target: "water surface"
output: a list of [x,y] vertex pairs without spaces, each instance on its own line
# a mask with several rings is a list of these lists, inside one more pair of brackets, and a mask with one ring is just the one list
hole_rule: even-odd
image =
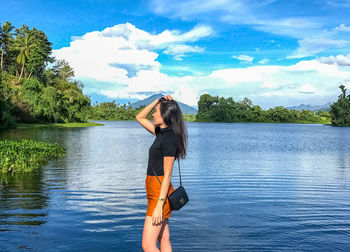
[[[169,222],[173,251],[267,251],[271,250],[336,251],[350,251],[350,128],[337,128],[323,125],[219,123],[187,123],[189,136],[188,157],[181,164],[184,185],[190,197],[190,202],[178,212],[174,212]],[[155,138],[136,122],[104,122],[104,127],[49,129],[22,129],[1,131],[0,136],[8,138],[25,138],[49,142],[56,142],[66,147],[66,157],[51,161],[41,169],[29,175],[13,177],[0,183],[0,251],[141,251],[142,232],[147,203],[145,192],[145,181],[149,148]],[[178,184],[178,170],[175,164],[172,182],[176,188]]]

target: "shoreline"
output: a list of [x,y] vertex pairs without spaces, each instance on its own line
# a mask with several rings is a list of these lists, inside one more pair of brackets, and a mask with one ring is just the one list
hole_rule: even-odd
[[331,127],[331,123],[330,121],[324,122],[307,122],[303,121],[291,122],[276,122],[272,121],[260,122],[252,122],[246,121],[230,122],[212,121],[204,121],[198,120],[200,121],[194,121],[192,122],[205,123],[254,123],[259,124],[263,123],[276,124],[317,124],[330,125]]
[[89,122],[85,123],[41,123],[27,124],[19,123],[15,129],[37,128],[49,127],[56,128],[80,128],[85,127],[100,126],[104,126],[104,124],[92,122]]
[[[184,120],[189,122],[204,123],[258,123],[256,124],[264,123],[269,123],[274,124],[272,123],[279,124],[318,124],[331,125],[331,123],[330,121],[320,122],[307,122],[303,121],[291,122],[277,122],[271,121],[261,122],[241,121],[233,122],[215,121],[210,121],[196,120],[192,121],[188,120]],[[134,120],[92,120],[95,121],[133,121],[137,121],[136,119]]]

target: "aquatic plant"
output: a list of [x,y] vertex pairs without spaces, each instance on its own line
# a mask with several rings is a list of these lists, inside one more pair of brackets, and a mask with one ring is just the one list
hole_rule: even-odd
[[2,139],[0,137],[0,174],[17,173],[21,173],[30,172],[43,166],[49,159],[61,157],[65,155],[65,148],[55,143],[54,144],[42,142],[35,141],[26,139],[15,139],[17,140]]

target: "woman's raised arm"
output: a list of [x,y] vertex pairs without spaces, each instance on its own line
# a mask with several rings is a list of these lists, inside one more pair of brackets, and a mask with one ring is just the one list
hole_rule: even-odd
[[150,113],[155,106],[159,103],[159,99],[157,99],[147,106],[136,115],[136,120],[147,130],[154,135],[156,135],[155,132],[155,128],[154,124],[147,119],[148,114]]

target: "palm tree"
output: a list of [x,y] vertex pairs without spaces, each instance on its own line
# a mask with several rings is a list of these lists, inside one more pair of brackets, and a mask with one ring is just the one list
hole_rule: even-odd
[[15,49],[19,51],[20,52],[17,57],[16,60],[17,63],[22,65],[21,72],[19,78],[16,83],[17,84],[18,84],[23,74],[25,64],[29,58],[29,54],[31,50],[35,45],[34,37],[29,34],[25,34],[24,36],[18,36],[15,41]]
[[12,35],[13,37],[13,33],[10,32],[14,29],[14,25],[13,27],[10,22],[6,21],[2,27],[0,23],[0,44],[1,48],[0,51],[1,55],[0,60],[0,67],[1,71],[3,71],[4,61],[4,55],[5,51],[7,54],[10,44],[13,40]]

